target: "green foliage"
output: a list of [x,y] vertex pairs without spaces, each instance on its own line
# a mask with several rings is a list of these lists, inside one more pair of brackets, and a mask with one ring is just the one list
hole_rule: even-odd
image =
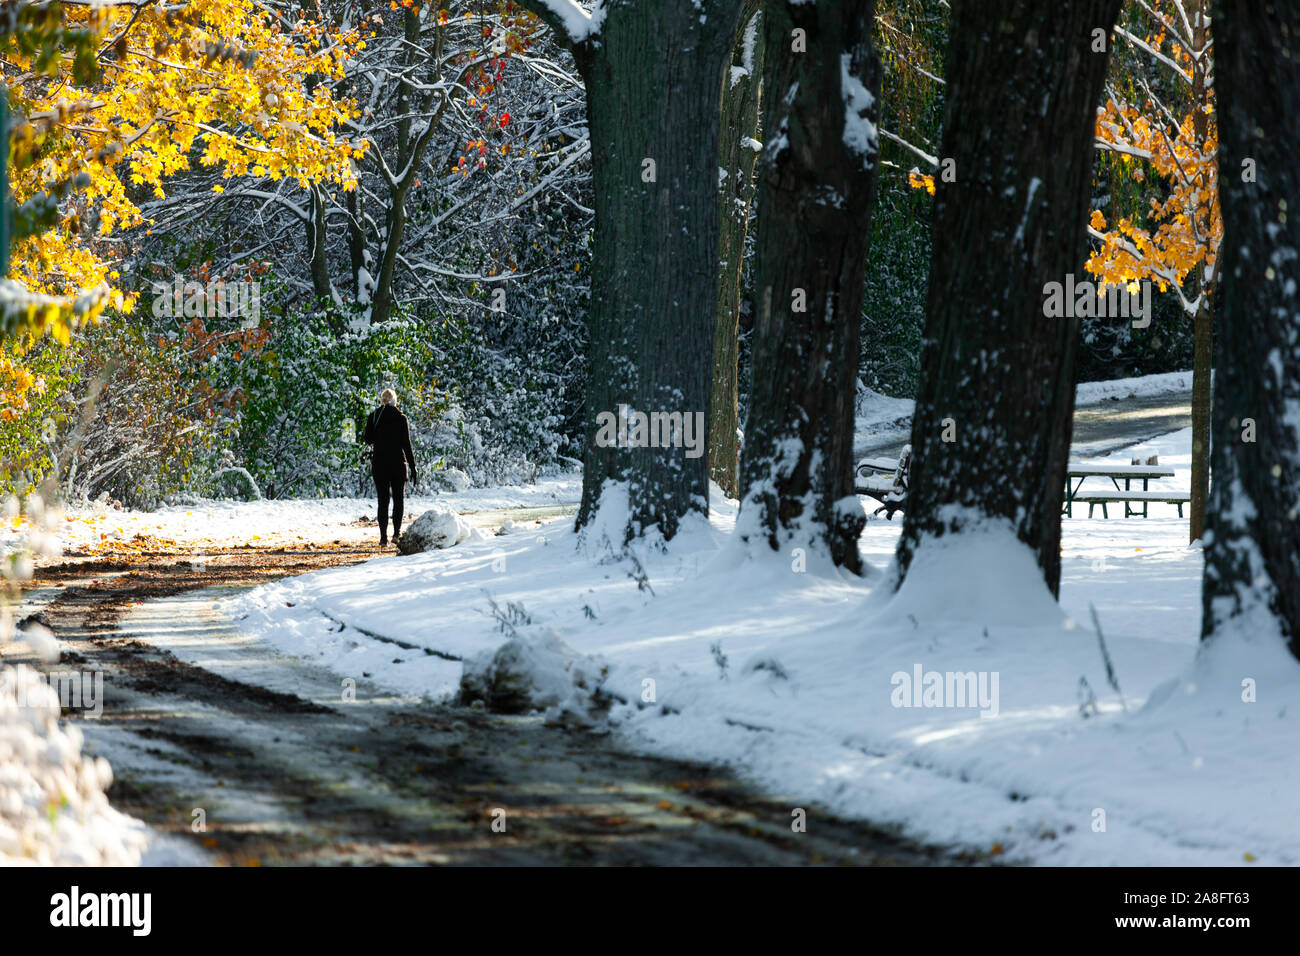
[[32,59],[34,72],[43,75],[53,74],[61,57],[70,57],[73,64],[72,75],[78,83],[89,83],[96,75],[96,31],[87,26],[70,26],[67,22],[65,4],[46,0],[10,0],[0,7],[0,56],[18,56]]
[[394,387],[412,424],[413,438],[445,412],[450,401],[432,374],[434,348],[427,325],[410,318],[397,318],[378,326],[358,323],[339,332],[337,320],[326,313],[286,312],[262,316],[261,328],[267,337],[259,355],[220,369],[220,388],[232,395],[239,410],[237,432],[218,465],[240,464],[252,474],[267,497],[316,496],[364,492],[367,473],[362,465],[360,440],[366,415],[375,407],[380,390]]
[[1144,329],[1134,329],[1128,318],[1081,318],[1081,337],[1077,368],[1077,381],[1095,381],[1186,370],[1192,367],[1194,339],[1192,318],[1186,315],[1173,292],[1162,294],[1153,287],[1151,325]]
[[930,197],[918,190],[909,190],[910,195],[882,195],[874,211],[862,320],[860,378],[869,388],[895,396],[913,396],[918,385],[920,349],[925,323],[930,247],[928,213]]

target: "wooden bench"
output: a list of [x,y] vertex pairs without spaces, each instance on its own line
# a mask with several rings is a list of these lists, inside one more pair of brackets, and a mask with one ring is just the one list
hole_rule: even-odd
[[[1093,516],[1094,508],[1099,505],[1103,508],[1103,517],[1108,518],[1107,505],[1111,503],[1123,502],[1125,507],[1125,517],[1138,516],[1147,517],[1147,505],[1152,502],[1173,504],[1177,506],[1179,518],[1183,516],[1183,505],[1190,502],[1190,494],[1182,492],[1109,490],[1095,492],[1077,493],[1072,497],[1073,502],[1089,504],[1089,519]],[[1144,507],[1140,510],[1130,508],[1130,502],[1140,502]]]

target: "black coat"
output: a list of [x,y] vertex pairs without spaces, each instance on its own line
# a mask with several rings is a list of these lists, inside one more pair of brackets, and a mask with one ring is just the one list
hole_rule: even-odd
[[382,405],[368,416],[363,435],[364,444],[373,445],[372,470],[374,474],[400,474],[404,473],[403,458],[410,466],[410,472],[413,477],[417,472],[410,438],[408,419],[393,405]]

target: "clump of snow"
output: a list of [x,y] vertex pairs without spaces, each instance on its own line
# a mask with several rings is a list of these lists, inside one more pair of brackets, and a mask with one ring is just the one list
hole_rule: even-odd
[[460,701],[466,705],[480,700],[493,712],[515,714],[538,710],[546,711],[548,722],[590,724],[599,706],[593,696],[603,680],[603,667],[574,650],[554,628],[523,628],[498,648],[484,652],[466,661],[460,685]]
[[112,771],[106,760],[82,755],[82,734],[76,726],[60,727],[60,708],[57,693],[32,669],[22,665],[0,669],[0,866],[26,865],[90,866],[139,864],[150,840],[146,827],[113,809],[104,793],[112,780]]
[[49,629],[38,621],[31,621],[20,624],[14,635],[15,640],[25,643],[41,661],[48,663],[58,662],[60,655],[60,651],[57,639]]
[[558,19],[571,42],[577,44],[598,35],[606,13],[603,2],[598,0],[589,11],[574,0],[540,0]]
[[403,554],[413,554],[430,550],[451,548],[471,536],[471,525],[455,511],[445,507],[436,505],[424,511],[406,530],[399,540],[399,551]]
[[841,91],[845,106],[845,121],[843,140],[847,146],[868,160],[878,152],[879,137],[876,126],[867,115],[875,103],[875,97],[851,71],[852,56],[846,53],[841,55]]

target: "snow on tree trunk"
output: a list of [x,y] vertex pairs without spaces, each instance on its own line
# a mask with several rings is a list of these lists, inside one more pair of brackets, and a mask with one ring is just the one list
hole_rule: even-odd
[[746,0],[741,19],[742,27],[729,69],[723,75],[720,127],[720,249],[720,273],[714,345],[714,366],[709,423],[708,446],[710,476],[731,498],[739,496],[738,346],[741,286],[750,207],[756,190],[755,167],[758,156],[758,120],[764,45],[760,0]]
[[1300,7],[1276,4],[1265,15],[1247,0],[1217,0],[1214,17],[1219,131],[1220,201],[1224,223],[1219,304],[1212,453],[1213,479],[1206,531],[1203,636],[1209,639],[1228,630],[1236,619],[1263,614],[1276,619],[1294,654],[1300,658],[1300,213],[1300,126]]
[[[664,0],[658,3],[609,2],[600,6],[598,21],[585,17],[575,5],[561,0],[537,0],[527,3],[569,42],[587,89],[595,210],[589,325],[589,369],[583,492],[577,523],[580,528],[592,522],[607,481],[626,482],[628,495],[625,542],[654,525],[669,539],[687,512],[707,513],[708,459],[704,451],[713,367],[713,340],[717,298],[719,234],[717,190],[719,149],[718,123],[722,76],[735,40],[742,0]],[[621,413],[678,416],[690,425],[697,448],[684,447],[683,428],[664,445],[640,444],[635,432],[621,428],[615,441],[601,431],[600,417]]]
[[773,549],[794,538],[826,547],[835,563],[858,570],[857,540],[865,519],[853,492],[853,436],[860,326],[871,209],[877,173],[880,64],[871,42],[874,0],[821,0],[814,4],[781,1],[767,4],[765,148],[760,159],[757,247],[753,273],[756,301],[750,405],[742,463],[744,532],[759,528]]
[[1038,0],[1007,6],[953,0],[940,170],[936,177],[932,259],[920,387],[912,435],[912,473],[897,563],[904,575],[922,539],[960,531],[966,522],[1005,517],[1036,554],[1048,587],[1058,593],[1060,513],[1071,434],[1079,318],[1045,316],[1045,285],[1083,271],[1096,111],[1120,0]]

